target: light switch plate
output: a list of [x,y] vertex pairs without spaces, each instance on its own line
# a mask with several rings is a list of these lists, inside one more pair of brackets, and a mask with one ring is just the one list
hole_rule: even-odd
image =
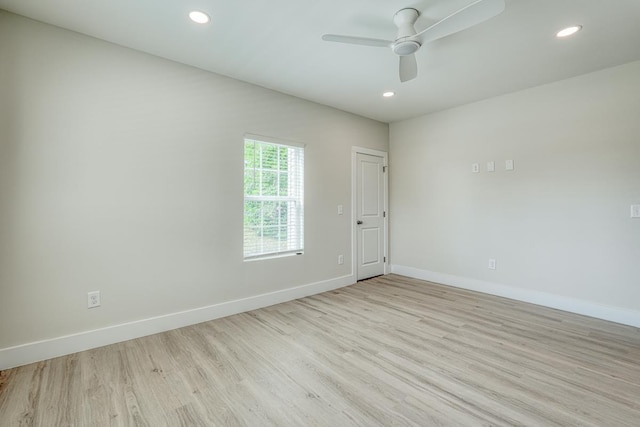
[[640,218],[640,205],[636,204],[637,205],[631,205],[631,218]]
[[505,170],[510,171],[514,170],[514,161],[512,160],[506,160],[505,163]]
[[494,172],[495,170],[495,163],[494,161],[491,161],[487,162],[487,171],[490,172]]
[[479,173],[480,171],[479,163],[473,163],[472,166],[472,172],[475,173]]
[[338,206],[337,204],[337,211],[338,215],[343,215],[343,205],[339,204]]

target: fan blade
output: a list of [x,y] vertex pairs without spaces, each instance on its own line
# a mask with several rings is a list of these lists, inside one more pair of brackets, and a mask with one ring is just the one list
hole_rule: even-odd
[[401,82],[405,82],[417,78],[417,64],[415,54],[400,56],[399,70],[400,80]]
[[321,37],[325,41],[344,43],[350,44],[370,46],[377,47],[390,47],[393,42],[394,41],[361,37],[346,36],[340,35],[330,34],[326,34]]
[[466,29],[485,21],[501,13],[505,8],[505,0],[476,0],[476,1],[453,13],[441,20],[415,35],[413,38],[424,44]]

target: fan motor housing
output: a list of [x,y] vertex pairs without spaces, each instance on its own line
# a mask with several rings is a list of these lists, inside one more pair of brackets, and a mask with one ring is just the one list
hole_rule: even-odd
[[393,44],[392,49],[397,55],[402,56],[410,55],[416,52],[421,46],[417,41],[411,40],[403,40],[405,41],[400,41]]

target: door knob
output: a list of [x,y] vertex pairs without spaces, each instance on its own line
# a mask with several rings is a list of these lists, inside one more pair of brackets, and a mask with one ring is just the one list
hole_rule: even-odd
[[363,224],[363,221],[359,220],[357,220],[357,224],[359,225]]

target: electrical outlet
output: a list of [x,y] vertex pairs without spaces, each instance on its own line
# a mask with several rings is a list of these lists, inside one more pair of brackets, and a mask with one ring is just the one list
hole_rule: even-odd
[[100,298],[100,291],[92,291],[87,294],[88,296],[88,308],[93,308],[98,307],[101,305]]
[[631,205],[631,218],[640,218],[640,205]]
[[480,171],[479,163],[473,163],[472,166],[472,172],[475,173],[479,173]]
[[487,171],[490,172],[495,172],[495,162],[493,161],[488,161],[486,165]]
[[495,270],[497,265],[496,259],[489,259],[488,264],[488,269]]
[[337,211],[338,215],[343,215],[343,205],[339,204],[338,206],[337,204]]
[[340,265],[344,264],[344,257],[341,253],[339,256],[338,254],[338,264]]

